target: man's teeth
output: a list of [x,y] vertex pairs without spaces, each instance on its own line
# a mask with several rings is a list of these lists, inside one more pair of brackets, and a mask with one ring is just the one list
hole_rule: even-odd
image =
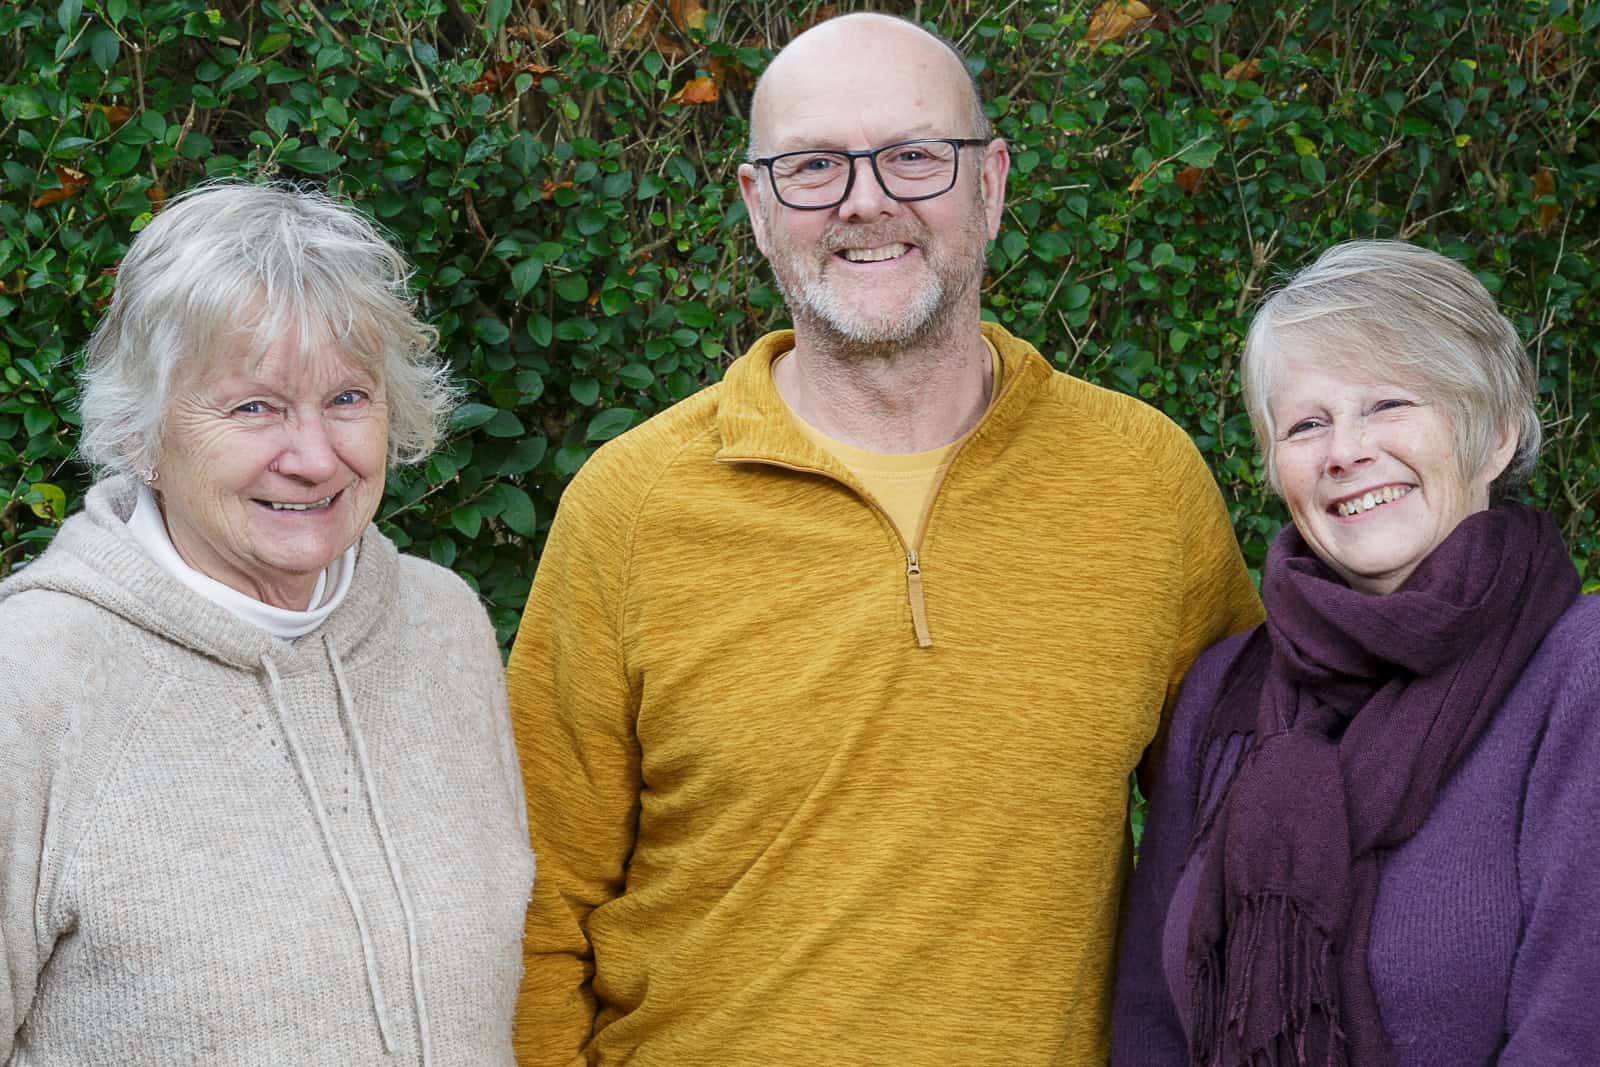
[[844,258],[852,262],[875,262],[898,258],[910,250],[908,245],[897,243],[869,249],[850,248],[843,251]]
[[300,504],[299,503],[269,502],[272,509],[277,510],[303,511],[321,509],[330,505],[334,497],[330,496],[315,502]]
[[1390,486],[1367,493],[1360,497],[1339,503],[1335,508],[1340,516],[1347,517],[1362,513],[1382,504],[1398,499],[1411,491],[1411,486]]

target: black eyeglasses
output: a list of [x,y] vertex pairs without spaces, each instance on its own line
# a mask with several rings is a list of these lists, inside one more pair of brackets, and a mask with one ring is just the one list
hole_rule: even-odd
[[856,159],[867,159],[878,182],[888,197],[904,203],[936,198],[954,187],[958,173],[960,148],[986,145],[986,138],[936,138],[903,141],[867,150],[804,150],[755,159],[753,163],[766,169],[780,204],[799,210],[821,210],[836,207],[848,198],[854,184]]

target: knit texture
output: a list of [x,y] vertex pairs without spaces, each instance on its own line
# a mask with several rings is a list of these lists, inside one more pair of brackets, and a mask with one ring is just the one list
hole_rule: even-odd
[[957,454],[932,507],[919,551],[931,647],[918,647],[908,600],[907,561],[896,532],[844,467],[798,431],[771,382],[770,361],[793,344],[788,332],[766,336],[715,385],[599,450],[567,491],[548,541],[508,670],[540,874],[530,911],[516,1047],[522,1064],[677,1064],[1094,1064],[1106,1060],[1113,939],[1125,867],[1128,782],[1189,662],[1206,644],[1259,619],[1259,606],[1212,478],[1184,433],[1149,406],[1054,372],[1030,346],[989,325],[1005,366],[1001,395]]
[[131,483],[119,478],[93,488],[84,514],[69,519],[44,555],[0,587],[0,1059],[14,1067],[185,1065],[507,1064],[519,963],[517,946],[533,868],[493,634],[480,604],[460,580],[427,562],[403,557],[372,527],[363,535],[349,596],[320,629],[291,643],[270,636],[186,588],[146,557],[124,525],[135,499]]
[[[1551,630],[1465,760],[1450,776],[1418,833],[1383,857],[1366,959],[1382,1022],[1399,1067],[1591,1067],[1600,1062],[1600,1016],[1594,1002],[1600,976],[1600,778],[1600,597],[1580,597]],[[1201,779],[1226,782],[1241,754],[1239,739],[1215,742],[1202,754],[1201,738],[1240,638],[1225,642],[1196,662],[1176,711],[1130,893],[1125,933],[1119,956],[1112,1064],[1116,1067],[1187,1067],[1188,989],[1184,956],[1201,863],[1184,863],[1199,812],[1209,811],[1218,797],[1199,797]]]

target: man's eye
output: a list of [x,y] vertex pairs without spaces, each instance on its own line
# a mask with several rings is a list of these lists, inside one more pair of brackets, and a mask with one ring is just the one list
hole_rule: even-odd
[[906,148],[895,153],[892,161],[896,163],[919,163],[928,159],[928,153],[920,148]]
[[248,415],[265,414],[269,409],[264,401],[250,401],[239,405],[234,410],[235,413]]
[[801,160],[797,169],[809,173],[819,173],[824,172],[837,166],[837,161],[831,157],[825,156],[815,156]]

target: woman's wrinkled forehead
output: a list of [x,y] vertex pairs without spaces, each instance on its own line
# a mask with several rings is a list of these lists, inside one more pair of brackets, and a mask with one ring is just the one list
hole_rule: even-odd
[[183,377],[196,384],[238,374],[253,378],[311,378],[356,376],[375,384],[380,381],[384,360],[382,350],[362,344],[357,330],[341,332],[326,322],[304,316],[275,316],[259,310],[216,325],[212,330],[190,336],[189,356],[182,365]]

